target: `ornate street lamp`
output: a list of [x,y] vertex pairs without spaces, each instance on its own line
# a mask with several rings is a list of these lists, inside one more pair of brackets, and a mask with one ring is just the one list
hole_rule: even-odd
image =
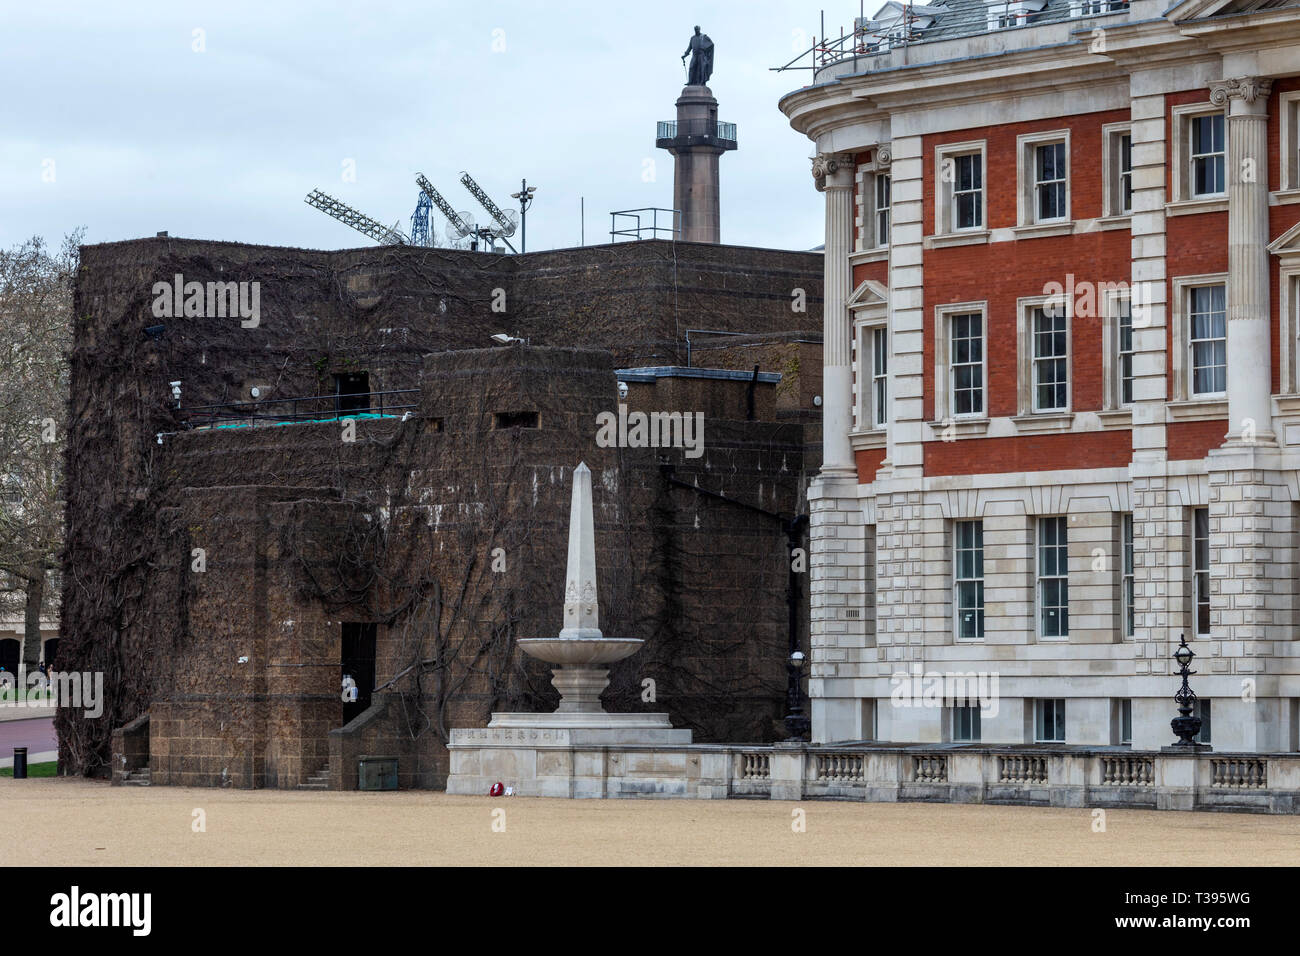
[[810,721],[803,711],[802,702],[801,673],[806,659],[801,651],[795,650],[790,655],[787,665],[788,674],[787,693],[787,716],[783,719],[791,741],[806,741],[810,730]]
[[1178,747],[1195,748],[1202,746],[1194,741],[1195,736],[1201,731],[1202,720],[1193,714],[1197,697],[1190,687],[1188,677],[1198,672],[1189,669],[1190,664],[1196,655],[1187,644],[1184,635],[1180,635],[1181,641],[1179,648],[1174,652],[1173,657],[1179,664],[1182,684],[1174,699],[1178,704],[1179,716],[1171,720],[1171,728],[1179,739],[1173,746]]

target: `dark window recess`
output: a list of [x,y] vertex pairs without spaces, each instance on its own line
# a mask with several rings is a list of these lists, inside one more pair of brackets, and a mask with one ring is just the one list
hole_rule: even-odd
[[357,373],[342,373],[334,375],[336,387],[336,407],[339,414],[362,413],[370,411],[370,392],[369,377],[367,371]]
[[440,417],[438,418],[428,419],[429,428],[435,432],[440,432],[444,431],[444,419]]
[[371,706],[373,690],[376,682],[376,643],[377,625],[370,623],[346,623],[342,624],[340,693],[344,678],[350,675],[356,683],[358,690],[357,702],[343,702],[343,725],[347,724],[361,714]]
[[21,645],[18,640],[10,639],[0,640],[0,665],[12,675],[14,681],[17,681],[17,673],[19,665]]
[[539,412],[499,412],[494,414],[495,421],[494,425],[496,429],[519,428],[539,428]]

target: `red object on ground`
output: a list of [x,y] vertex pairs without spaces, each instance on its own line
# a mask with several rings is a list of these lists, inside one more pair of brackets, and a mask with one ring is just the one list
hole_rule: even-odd
[[496,782],[491,786],[489,793],[490,796],[501,796],[504,792],[504,785],[500,782]]

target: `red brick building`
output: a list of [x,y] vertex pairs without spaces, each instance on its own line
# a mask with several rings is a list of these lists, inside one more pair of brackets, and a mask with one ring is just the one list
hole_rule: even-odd
[[[811,84],[782,98],[781,110],[817,147],[812,173],[826,200],[824,462],[812,498],[813,741],[1048,743],[1155,748],[1170,743],[1176,667],[1169,658],[1184,634],[1195,652],[1203,740],[1219,751],[1296,751],[1300,742],[1300,644],[1296,643],[1300,412],[1296,367],[1300,306],[1300,5],[1286,0],[1103,0],[950,1],[927,7],[890,2],[816,63]],[[942,676],[950,692],[920,702],[913,677]]]

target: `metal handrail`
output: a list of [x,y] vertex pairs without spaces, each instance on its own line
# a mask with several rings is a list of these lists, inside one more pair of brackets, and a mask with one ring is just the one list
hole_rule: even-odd
[[[382,417],[389,413],[418,408],[418,402],[399,403],[392,400],[392,396],[406,396],[418,394],[420,389],[403,389],[375,392],[335,393],[325,395],[270,399],[191,406],[175,409],[187,427],[211,426],[222,422],[273,421],[277,422],[334,421],[361,415],[377,415]],[[340,407],[340,400],[365,397],[368,401],[365,408],[344,409]],[[250,407],[258,409],[287,404],[291,409],[286,413],[264,413],[256,411],[241,411]],[[303,407],[308,402],[329,402],[334,407],[327,411],[314,411]]]
[[657,125],[656,138],[660,140],[676,138],[679,134],[684,136],[707,137],[733,142],[737,139],[737,125],[733,123],[703,119],[682,120],[659,121]]
[[[640,240],[643,232],[648,232],[650,238],[658,238],[659,232],[667,232],[670,238],[678,238],[681,232],[680,219],[680,210],[657,207],[644,207],[636,209],[623,210],[611,212],[611,228],[610,232],[611,242],[616,242],[618,235]],[[671,227],[658,225],[659,212],[671,215],[673,223]],[[620,216],[633,220],[635,225],[621,229],[616,228]],[[650,225],[642,226],[642,213],[648,213],[651,221]]]

